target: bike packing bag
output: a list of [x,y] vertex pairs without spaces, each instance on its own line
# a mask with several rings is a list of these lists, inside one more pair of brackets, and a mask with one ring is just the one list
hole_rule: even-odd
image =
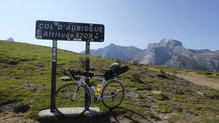
[[122,66],[124,67],[120,67],[120,68],[116,70],[116,74],[118,75],[122,74],[126,72],[130,69],[128,66]]
[[113,78],[118,75],[122,74],[129,70],[129,67],[128,66],[118,67],[120,66],[116,67],[110,67],[110,69],[105,72],[104,75],[105,80],[108,80]]

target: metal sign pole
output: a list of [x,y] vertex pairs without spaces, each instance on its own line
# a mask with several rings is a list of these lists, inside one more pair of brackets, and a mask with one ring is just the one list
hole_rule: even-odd
[[[90,52],[90,42],[89,38],[86,42],[86,50],[85,54],[86,62],[86,72],[89,72],[90,68],[90,58],[89,60]],[[85,107],[87,107],[88,103],[88,96],[85,92]],[[89,86],[89,80],[90,79],[86,78],[86,82]]]
[[50,112],[55,112],[55,103],[54,98],[56,90],[56,73],[57,59],[57,40],[53,40],[52,47],[52,72],[51,76],[52,74],[51,83],[51,93],[50,108]]

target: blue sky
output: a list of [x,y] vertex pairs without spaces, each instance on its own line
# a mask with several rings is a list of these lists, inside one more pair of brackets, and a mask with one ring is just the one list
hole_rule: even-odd
[[[0,0],[0,39],[4,40],[12,36],[16,41],[42,45],[51,46],[52,41],[46,40],[39,40],[35,39],[35,26],[36,20],[47,20],[56,21],[75,22],[88,23],[105,24],[105,41],[101,43],[95,42],[91,43],[91,49],[97,49],[109,45],[110,43],[114,43],[118,45],[129,46],[135,46],[142,49],[146,49],[149,43],[157,43],[162,39],[175,39],[181,41],[186,48],[195,49],[202,49],[219,50],[219,0]],[[79,52],[85,49],[85,42],[69,41],[58,41],[58,48]]]

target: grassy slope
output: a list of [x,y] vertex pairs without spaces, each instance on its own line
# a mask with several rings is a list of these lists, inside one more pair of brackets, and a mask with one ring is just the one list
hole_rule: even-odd
[[[182,79],[177,78],[174,76],[166,75],[164,71],[173,71],[171,68],[157,67],[156,68],[164,70],[159,72],[153,71],[149,69],[152,66],[140,65],[134,65],[130,63],[122,62],[122,65],[128,65],[132,70],[116,78],[118,81],[122,82],[125,88],[126,92],[125,98],[120,108],[113,111],[119,119],[127,119],[130,121],[138,122],[162,120],[171,122],[180,121],[209,122],[218,121],[219,109],[219,91],[214,90],[196,85]],[[50,107],[50,93],[51,71],[51,48],[27,44],[21,43],[15,43],[0,41],[0,100],[1,112],[4,113],[3,108],[4,106],[12,103],[15,111],[21,107],[23,112],[28,111],[27,117],[38,119],[38,112],[43,109]],[[63,69],[73,68],[83,70],[78,61],[84,55],[62,50],[58,50],[57,81],[57,87],[67,83],[60,80]],[[91,69],[97,73],[102,69],[107,69],[111,63],[116,62],[115,60],[111,60],[95,57],[91,57]],[[108,110],[104,107],[102,103],[97,104],[91,104],[98,106],[103,110],[105,115],[109,114]]]

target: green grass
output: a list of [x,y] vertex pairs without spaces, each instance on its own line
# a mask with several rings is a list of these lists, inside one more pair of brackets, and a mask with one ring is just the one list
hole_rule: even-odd
[[[197,116],[194,114],[199,114],[199,119],[206,119],[206,122],[212,119],[212,121],[218,121],[214,118],[218,115],[218,109],[219,99],[217,90],[207,89],[207,90],[202,87],[192,84],[191,83],[167,74],[170,71],[179,73],[186,70],[176,70],[171,68],[159,66],[153,66],[129,63],[127,62],[120,61],[122,65],[128,65],[132,70],[115,78],[116,80],[121,82],[125,89],[125,97],[120,107],[112,111],[117,116],[122,117],[126,117],[133,122],[138,122],[143,119],[160,120],[164,120],[159,116],[165,114],[174,112],[182,120],[188,115]],[[43,119],[47,119],[58,120],[63,118],[61,117],[44,117],[42,118],[38,116],[39,111],[50,108],[51,66],[51,48],[23,43],[16,43],[0,41],[0,115],[1,113],[1,107],[11,104],[14,106],[13,111],[18,113],[27,112],[26,118],[27,117],[40,120]],[[63,70],[71,68],[77,70],[84,70],[83,65],[79,62],[86,56],[76,53],[58,49],[57,74],[57,89],[63,85],[73,81],[61,81],[60,77],[63,76]],[[103,74],[102,69],[108,69],[110,65],[117,61],[98,57],[90,56],[90,67],[93,72],[99,74]],[[109,110],[101,102],[97,104],[92,102],[91,106],[98,106],[104,113],[101,117],[109,118],[111,114]],[[196,91],[203,92],[205,96],[201,97],[196,93]],[[160,90],[161,94],[153,94],[152,90]],[[218,74],[216,73],[204,73],[213,77]],[[180,89],[185,93],[176,94],[176,90]],[[149,69],[151,68],[155,68],[161,71],[154,71]],[[96,84],[100,83],[100,81],[91,80]]]
[[170,101],[161,101],[163,102],[159,102],[158,105],[158,109],[155,110],[161,113],[165,113],[178,112],[182,112],[182,108],[179,106],[178,106],[174,103]]
[[209,98],[214,99],[219,99],[219,93],[217,92],[207,92],[209,93],[205,93],[204,95]]
[[[38,119],[39,117],[38,115],[39,111],[50,107],[50,101],[51,67],[51,48],[28,44],[22,43],[15,43],[0,41],[0,87],[1,85],[0,92],[0,106],[11,104],[20,104],[15,106],[15,110],[19,110],[20,107],[30,107],[27,116],[31,118]],[[63,69],[67,69],[71,68],[77,70],[85,70],[81,67],[82,65],[78,61],[82,58],[84,58],[84,55],[68,51],[62,50],[58,50],[57,73],[57,88],[69,82],[63,82],[59,77],[63,76]],[[91,69],[97,72],[100,72],[100,69],[108,69],[111,63],[116,61],[91,56],[90,61],[91,59]],[[101,108],[105,112],[109,111],[103,106],[102,102],[98,104],[92,104],[92,106],[97,106]],[[120,112],[119,110],[115,112]]]
[[194,71],[197,73],[201,75],[203,75],[209,78],[218,79],[219,79],[219,73],[213,72],[199,71]]
[[153,97],[154,98],[160,101],[168,100],[169,98],[166,94],[162,92],[163,93],[158,94],[154,94],[152,95]]
[[160,117],[155,114],[151,112],[146,113],[148,114],[150,118],[154,119],[156,121],[162,120],[159,118]]

